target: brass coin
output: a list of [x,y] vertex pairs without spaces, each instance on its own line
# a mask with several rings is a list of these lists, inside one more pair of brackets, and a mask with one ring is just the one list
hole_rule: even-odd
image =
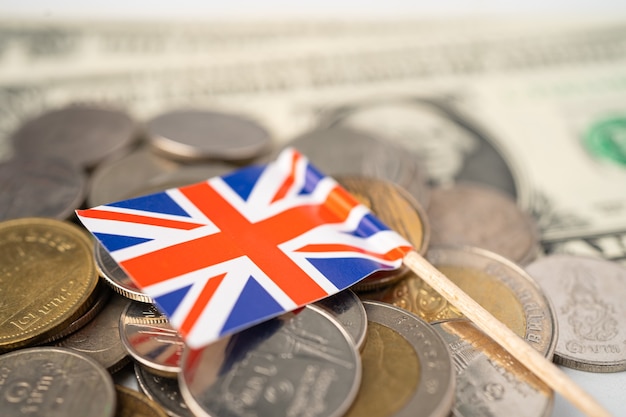
[[[391,229],[397,232],[411,243],[417,252],[424,254],[427,249],[430,237],[430,230],[425,211],[417,201],[404,189],[389,181],[361,176],[340,176],[336,180],[361,203],[367,207],[386,225]],[[351,288],[356,291],[363,291],[386,286],[398,281],[408,271],[405,266],[397,270],[380,272],[368,276]]]
[[[471,247],[439,246],[429,249],[426,259],[487,310],[546,357],[551,359],[556,345],[557,333],[556,315],[551,303],[542,290],[522,268],[499,255],[483,249]],[[383,301],[412,312],[428,322],[432,322],[463,317],[461,313],[415,274],[411,272],[401,281],[382,290],[359,294],[361,298]]]
[[381,324],[374,322],[368,322],[368,339],[361,356],[364,368],[363,379],[358,396],[346,417],[354,417],[362,415],[366,412],[370,415],[381,416],[393,415],[404,406],[412,395],[417,389],[420,378],[420,366],[419,359],[412,345],[397,332]]
[[367,301],[363,303],[368,317],[368,336],[361,356],[363,371],[363,375],[358,394],[349,410],[343,417],[440,417],[449,416],[453,401],[455,384],[453,363],[444,341],[429,324],[404,310],[385,303]]
[[142,393],[120,385],[115,385],[117,397],[117,404],[115,417],[168,417],[164,410],[155,402]]
[[89,300],[94,296],[98,277],[92,255],[92,244],[84,231],[76,225],[59,220],[40,218],[23,218],[0,223],[0,351],[8,351],[45,340],[80,317],[93,303]]

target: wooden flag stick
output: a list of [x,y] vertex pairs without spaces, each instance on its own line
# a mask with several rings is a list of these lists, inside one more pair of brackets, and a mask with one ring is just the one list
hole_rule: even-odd
[[611,417],[610,413],[585,391],[573,382],[564,372],[533,348],[529,344],[492,315],[414,250],[404,257],[403,262],[408,267],[477,326],[550,387],[560,394],[588,416],[599,417]]

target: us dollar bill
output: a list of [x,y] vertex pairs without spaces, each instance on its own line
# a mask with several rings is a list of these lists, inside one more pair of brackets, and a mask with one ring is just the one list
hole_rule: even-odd
[[[540,223],[545,252],[574,251],[626,262],[626,199],[623,128],[626,49],[626,21],[427,21],[197,22],[193,24],[153,22],[61,22],[0,20],[0,155],[11,156],[10,135],[20,124],[46,110],[71,103],[89,102],[123,107],[142,120],[171,108],[196,106],[244,113],[268,127],[278,145],[309,129],[341,123],[372,130],[385,121],[394,128],[376,132],[413,150],[431,153],[425,160],[433,186],[466,178],[483,180],[513,195]],[[445,134],[427,140],[436,130]]]

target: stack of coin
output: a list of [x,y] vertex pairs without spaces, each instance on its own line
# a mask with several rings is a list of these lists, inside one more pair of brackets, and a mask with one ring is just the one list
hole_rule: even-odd
[[122,155],[134,146],[140,136],[139,124],[121,109],[82,105],[75,105],[48,111],[26,122],[12,134],[10,141],[14,150],[14,156],[0,164],[0,183],[4,191],[1,196],[2,206],[0,220],[25,217],[41,217],[61,219],[68,219],[72,217],[74,210],[82,205],[87,193],[87,182],[91,171],[104,162]]
[[[211,113],[210,130],[179,129],[178,118],[190,116],[179,112],[156,117],[147,124],[149,128],[145,133],[139,123],[122,110],[89,105],[75,105],[48,111],[28,121],[10,136],[14,154],[0,164],[1,207],[0,220],[0,361],[11,361],[12,367],[0,365],[0,409],[38,415],[124,416],[139,412],[155,415],[166,415],[151,397],[139,394],[137,384],[128,383],[127,372],[153,352],[141,351],[152,342],[131,344],[144,336],[156,343],[176,339],[176,332],[163,330],[157,337],[147,329],[138,329],[129,323],[120,334],[121,323],[139,307],[140,312],[155,311],[150,299],[140,292],[124,272],[82,227],[66,221],[75,219],[73,213],[84,204],[98,205],[200,181],[229,172],[238,163],[256,158],[271,145],[270,135],[260,126],[249,120],[231,115]],[[94,367],[98,375],[108,375],[104,381],[91,378],[84,369],[74,372],[70,361],[75,357]],[[47,363],[29,373],[24,361],[35,361],[28,352],[38,345],[45,345],[35,352]],[[195,157],[189,158],[175,152],[187,140],[187,150],[196,145]],[[226,140],[233,132],[247,133],[240,141]],[[196,112],[197,127],[207,128],[200,120],[209,113]],[[160,364],[167,375],[176,378],[177,371]],[[134,393],[120,386],[113,387],[114,382],[132,386]],[[90,394],[92,389],[102,389],[102,397]],[[61,385],[61,391],[49,389],[52,383]],[[73,352],[69,360],[57,352]],[[64,384],[76,385],[73,390],[66,389]],[[67,373],[60,376],[66,362]],[[93,403],[83,404],[93,397]]]
[[[510,414],[548,417],[553,405],[553,393],[506,354],[415,274],[405,269],[366,278],[350,289],[236,334],[199,350],[189,349],[149,297],[143,294],[100,244],[93,241],[82,227],[66,221],[86,197],[89,207],[176,187],[227,173],[238,165],[261,159],[272,143],[266,130],[251,119],[232,114],[195,110],[174,110],[147,121],[147,140],[141,141],[139,124],[121,111],[82,106],[54,110],[28,122],[12,136],[16,157],[0,165],[0,183],[3,187],[0,232],[0,408],[10,414],[123,416],[137,414],[177,417],[216,415],[427,416]],[[567,366],[592,372],[614,372],[626,369],[624,330],[619,327],[626,271],[607,261],[575,257],[540,257],[536,224],[509,196],[483,185],[464,183],[427,185],[426,174],[413,154],[356,129],[336,126],[309,132],[290,141],[326,173],[336,175],[340,183],[391,228],[399,232],[436,267],[545,356]]]
[[98,298],[98,277],[91,253],[91,243],[85,231],[74,225],[54,219],[36,218],[23,218],[0,222],[0,255],[1,259],[0,294],[0,353],[41,343],[67,332],[67,328],[92,307]]

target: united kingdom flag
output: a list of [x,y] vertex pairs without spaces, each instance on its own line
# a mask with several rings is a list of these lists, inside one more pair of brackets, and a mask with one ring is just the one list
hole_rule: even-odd
[[221,177],[215,177],[203,182],[76,212],[82,223],[99,240],[142,291],[151,297],[192,349],[201,347],[222,337],[333,294],[350,286],[374,272],[398,268],[411,245],[397,233],[391,230],[331,178],[322,174],[294,149],[289,148],[282,152],[276,161],[268,165],[246,167]]

